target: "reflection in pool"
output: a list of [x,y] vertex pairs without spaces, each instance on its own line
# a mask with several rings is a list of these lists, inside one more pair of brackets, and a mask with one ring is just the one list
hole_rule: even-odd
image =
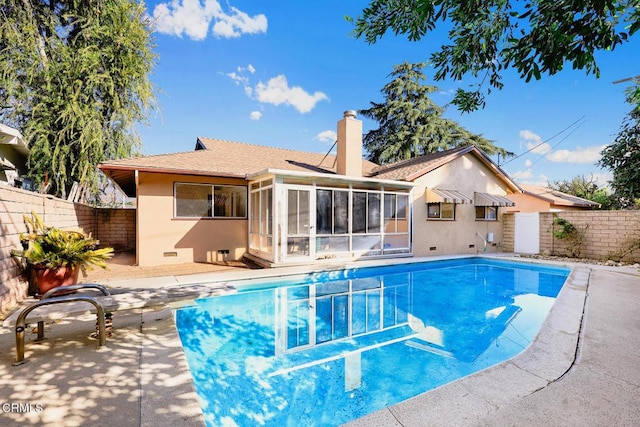
[[512,357],[527,347],[539,329],[569,272],[565,269],[473,258],[461,260],[412,264],[322,273],[299,279],[295,285],[278,286],[278,282],[260,283],[261,289],[197,301],[197,305],[177,310],[176,322],[208,425],[328,425],[338,425],[414,396]]

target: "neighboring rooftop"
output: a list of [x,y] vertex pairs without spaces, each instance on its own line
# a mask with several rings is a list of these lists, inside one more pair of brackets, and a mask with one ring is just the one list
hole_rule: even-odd
[[542,199],[554,205],[563,206],[599,208],[601,205],[595,202],[543,186],[527,184],[519,184],[525,194]]
[[29,155],[29,150],[25,141],[22,135],[18,130],[13,128],[6,125],[0,124],[0,144],[4,145],[11,146],[19,153],[25,157]]

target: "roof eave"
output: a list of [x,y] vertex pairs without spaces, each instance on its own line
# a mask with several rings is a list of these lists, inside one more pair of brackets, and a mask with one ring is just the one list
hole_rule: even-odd
[[232,178],[247,179],[247,174],[239,173],[217,172],[175,168],[167,168],[133,165],[123,165],[103,163],[98,165],[98,168],[103,171],[108,170],[118,170],[123,171],[128,170],[133,171],[153,173],[178,174],[183,175],[206,176],[225,177]]
[[591,208],[596,207],[600,208],[601,204],[584,199],[584,202],[574,202],[567,200],[560,200],[551,197],[547,197],[542,194],[532,192],[527,190],[523,190],[523,194],[538,198],[553,205],[561,206],[574,207],[587,207]]
[[253,180],[262,176],[269,175],[282,175],[296,177],[320,178],[344,181],[351,181],[373,183],[385,184],[410,188],[414,188],[417,184],[411,182],[396,180],[380,179],[336,174],[324,173],[312,173],[282,169],[267,168],[257,172],[247,175],[247,180]]

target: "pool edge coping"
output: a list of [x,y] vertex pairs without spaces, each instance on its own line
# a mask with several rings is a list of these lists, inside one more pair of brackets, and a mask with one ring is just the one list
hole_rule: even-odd
[[[592,267],[588,266],[534,259],[501,256],[498,258],[510,261],[569,267],[571,271],[559,293],[554,304],[538,332],[528,347],[512,358],[403,401],[344,424],[349,427],[362,427],[376,425],[390,426],[427,425],[445,422],[451,426],[471,423],[527,396],[540,391],[561,379],[572,370],[578,358]],[[437,406],[442,414],[425,413],[425,408]]]

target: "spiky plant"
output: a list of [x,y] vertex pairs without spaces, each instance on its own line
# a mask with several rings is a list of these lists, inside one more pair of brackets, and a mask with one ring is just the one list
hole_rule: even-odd
[[32,212],[30,217],[25,214],[24,219],[27,231],[19,236],[24,250],[15,250],[11,252],[13,256],[23,258],[28,265],[53,269],[64,267],[80,267],[84,276],[94,266],[107,269],[106,260],[113,256],[113,247],[98,248],[99,241],[84,233],[78,231],[62,230],[55,227],[47,227],[36,213]]

